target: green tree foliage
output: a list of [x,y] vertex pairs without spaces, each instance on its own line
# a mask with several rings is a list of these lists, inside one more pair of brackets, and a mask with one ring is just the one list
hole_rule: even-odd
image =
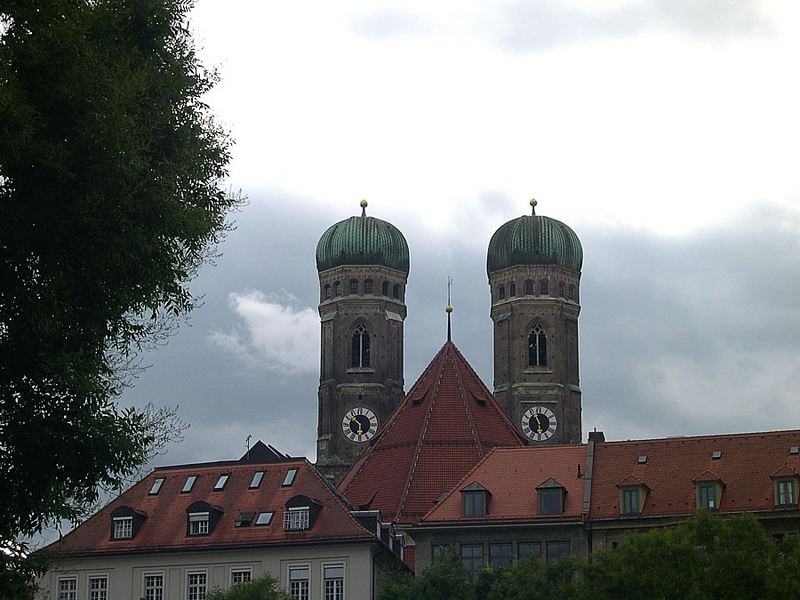
[[380,600],[459,600],[463,598],[479,600],[529,600],[567,598],[579,600],[662,599],[716,600],[800,598],[800,536],[790,535],[778,542],[769,537],[753,515],[727,517],[700,513],[682,524],[624,537],[615,550],[597,550],[589,563],[583,558],[567,556],[553,562],[527,557],[504,569],[484,568],[473,581],[469,579],[454,554],[437,558],[431,567],[416,578],[406,573],[396,573],[386,579]]
[[[215,83],[215,75],[204,70],[196,58],[187,23],[191,2],[184,0],[4,0],[0,5],[0,491],[0,546],[65,519],[81,519],[103,489],[115,489],[170,436],[173,412],[120,408],[115,401],[130,378],[137,351],[161,340],[196,304],[187,284],[226,230],[226,216],[239,200],[221,187],[229,159],[229,139],[214,122],[201,98]],[[0,552],[0,598],[11,570],[6,563],[18,560],[19,553]]]
[[280,588],[277,580],[269,575],[265,575],[250,582],[236,585],[227,591],[217,590],[213,590],[207,594],[206,600],[290,600],[290,597]]

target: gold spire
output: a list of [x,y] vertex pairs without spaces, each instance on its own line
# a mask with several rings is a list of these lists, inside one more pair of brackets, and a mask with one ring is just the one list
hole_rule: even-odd
[[360,203],[360,207],[362,208],[362,216],[366,216],[366,210],[365,210],[368,205],[368,202],[364,199],[362,199]]
[[532,215],[536,216],[535,215],[535,207],[536,207],[538,203],[536,199],[534,198],[532,198],[529,203],[532,208]]

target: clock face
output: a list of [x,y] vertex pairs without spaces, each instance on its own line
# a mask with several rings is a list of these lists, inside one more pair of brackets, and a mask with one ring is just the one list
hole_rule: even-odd
[[544,441],[550,438],[555,432],[557,428],[557,420],[555,415],[550,409],[540,406],[534,406],[527,410],[523,415],[521,423],[523,431],[529,438],[535,441]]
[[347,438],[354,442],[361,443],[365,442],[372,438],[377,431],[378,423],[377,418],[373,412],[366,408],[356,407],[348,411],[345,415],[342,422],[342,429]]

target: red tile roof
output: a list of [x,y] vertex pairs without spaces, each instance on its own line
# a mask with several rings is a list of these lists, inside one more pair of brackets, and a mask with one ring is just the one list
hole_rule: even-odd
[[434,506],[434,501],[461,479],[490,449],[500,446],[522,446],[526,441],[509,420],[505,413],[453,343],[447,341],[414,385],[339,484],[339,488],[354,505],[380,510],[384,520],[413,525]]
[[[362,527],[350,514],[351,505],[304,459],[290,459],[283,462],[268,464],[214,463],[161,468],[155,470],[60,540],[47,547],[48,552],[72,554],[96,554],[233,547],[291,543],[310,543],[333,540],[351,541],[376,539],[374,535]],[[283,508],[289,499],[299,494],[321,502],[322,507],[311,528],[304,531],[283,531]],[[222,508],[225,512],[208,536],[187,536],[187,507],[199,500]],[[112,510],[126,506],[148,514],[133,539],[111,540]],[[274,513],[270,524],[265,526],[252,525],[248,527],[234,527],[239,513],[270,511]],[[291,486],[282,485],[287,469],[293,467],[299,469]],[[230,476],[222,491],[212,490],[220,475],[228,472]],[[265,471],[258,489],[249,489],[255,471]],[[192,491],[185,493],[181,492],[188,475],[197,475]],[[148,495],[153,483],[159,476],[165,479],[157,495]]]
[[[800,445],[800,430],[772,432],[595,443],[590,514],[590,519],[614,519],[620,516],[618,483],[630,477],[636,478],[649,488],[645,500],[642,516],[673,516],[690,514],[696,511],[695,481],[719,480],[724,484],[719,512],[774,510],[773,474],[800,471],[800,455],[790,455],[790,447]],[[646,462],[640,465],[636,458],[646,454]],[[719,459],[713,459],[711,454],[716,451],[722,452]]]
[[[556,445],[519,448],[499,448],[492,451],[451,490],[445,499],[422,519],[422,523],[493,521],[498,520],[526,520],[581,519],[583,505],[586,445]],[[463,517],[460,490],[473,483],[479,483],[491,493],[487,509],[487,516],[482,518]],[[553,480],[565,488],[563,512],[559,517],[538,514],[538,502],[537,487],[548,480]],[[577,477],[580,469],[581,478]]]

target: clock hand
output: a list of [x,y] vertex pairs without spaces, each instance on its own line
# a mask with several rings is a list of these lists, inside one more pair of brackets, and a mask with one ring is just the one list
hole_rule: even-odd
[[542,432],[543,434],[543,429],[538,414],[534,414],[534,418],[537,424],[537,433],[541,434]]
[[358,426],[357,434],[359,435],[363,435],[364,433],[361,423],[359,420],[356,420],[356,422]]

